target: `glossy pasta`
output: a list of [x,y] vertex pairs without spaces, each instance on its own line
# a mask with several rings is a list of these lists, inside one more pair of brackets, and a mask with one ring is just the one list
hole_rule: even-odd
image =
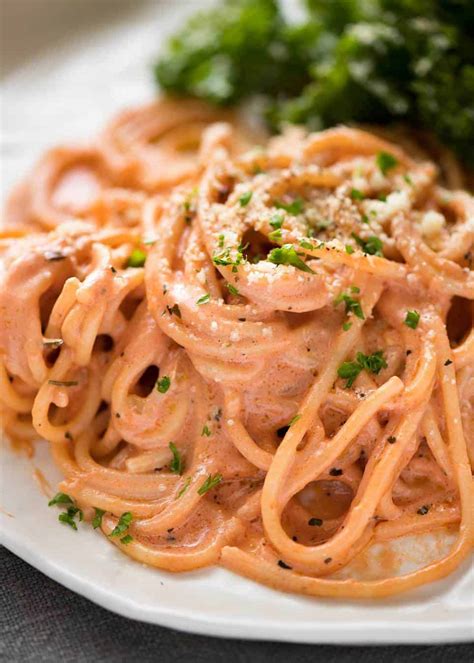
[[[4,430],[9,438],[45,438],[65,478],[60,487],[73,503],[72,519],[80,512],[131,558],[172,572],[218,564],[283,591],[334,597],[384,597],[442,578],[457,568],[468,555],[473,541],[471,464],[474,460],[473,199],[466,191],[441,187],[436,166],[373,134],[342,127],[311,135],[296,128],[269,140],[230,115],[221,115],[198,102],[165,100],[120,115],[96,141],[85,147],[64,147],[51,150],[13,194],[7,206],[0,248],[0,397]],[[342,579],[334,575],[371,544],[450,525],[458,535],[448,555],[412,572],[376,580]],[[446,179],[459,183],[458,172]]]

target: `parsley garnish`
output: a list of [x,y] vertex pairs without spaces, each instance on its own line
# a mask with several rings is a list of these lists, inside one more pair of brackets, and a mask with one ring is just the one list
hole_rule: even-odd
[[170,378],[168,376],[164,376],[156,381],[156,388],[158,392],[162,393],[166,393],[168,390],[170,386],[171,382]]
[[365,369],[366,371],[378,374],[382,368],[386,368],[387,364],[383,356],[383,351],[378,351],[370,355],[366,355],[360,352],[357,353],[356,357],[356,361],[349,362],[347,361],[342,363],[338,370],[338,376],[347,380],[345,388],[350,388],[361,371]]
[[197,305],[202,305],[209,302],[210,300],[210,294],[208,293],[199,298],[196,302]]
[[346,322],[344,323],[343,323],[342,327],[344,331],[348,331],[352,326],[352,322]]
[[230,283],[227,283],[226,286],[229,291],[232,295],[236,296],[240,294],[238,290],[235,286]]
[[307,249],[312,250],[315,248],[314,244],[309,241],[305,239],[301,239],[299,242],[300,246]]
[[182,317],[180,309],[178,304],[176,302],[172,307],[168,306],[168,304],[166,308],[170,316],[171,315],[175,315],[179,318],[181,318]]
[[99,508],[95,507],[95,515],[92,521],[92,525],[94,529],[95,529],[101,526],[102,522],[103,515],[105,514],[105,511]]
[[275,230],[270,232],[268,236],[271,242],[277,242],[282,239],[282,233],[281,229],[277,229]]
[[376,158],[376,162],[378,167],[384,176],[390,170],[394,168],[398,165],[398,161],[392,154],[382,151],[377,154]]
[[178,492],[176,496],[176,499],[179,499],[187,490],[188,489],[191,482],[191,477],[187,477],[187,478],[183,486]]
[[201,436],[205,436],[209,437],[211,435],[211,431],[207,425],[207,424],[203,427],[202,431]]
[[129,534],[126,535],[120,539],[120,541],[121,543],[126,545],[133,541],[133,537]]
[[299,256],[294,247],[290,244],[286,244],[282,246],[274,249],[267,255],[267,260],[275,264],[291,265],[305,272],[314,273],[314,272]]
[[350,197],[354,200],[364,200],[365,196],[359,189],[353,188],[352,188],[350,192]]
[[79,384],[78,381],[67,381],[51,380],[52,379],[48,380],[48,384],[50,384],[54,386],[69,387],[76,386]]
[[377,256],[384,257],[383,250],[383,242],[376,236],[370,236],[365,240],[353,232],[352,236],[360,247],[364,253]]
[[74,502],[72,498],[68,495],[62,492],[58,492],[48,503],[48,506],[53,506],[59,504],[74,504]]
[[240,196],[239,198],[239,202],[242,207],[246,206],[250,201],[252,197],[253,193],[252,191],[248,191]]
[[281,228],[283,224],[283,217],[281,214],[277,213],[273,214],[269,223],[275,230]]
[[346,293],[340,293],[334,301],[334,306],[337,307],[341,302],[345,302],[345,310],[346,314],[352,313],[359,318],[363,320],[365,317],[361,307],[360,301]]
[[420,318],[420,313],[415,310],[409,310],[406,314],[405,321],[404,319],[404,324],[413,329],[416,329],[418,325]]
[[199,495],[203,495],[216,486],[222,481],[222,475],[219,473],[217,473],[213,476],[210,474],[205,481],[197,491]]
[[228,247],[219,253],[218,253],[213,256],[213,261],[215,265],[230,266],[235,266],[240,265],[243,261],[243,254],[240,248],[236,249],[235,258],[231,258],[231,248]]
[[171,472],[180,475],[182,475],[184,467],[184,463],[180,453],[174,443],[170,441],[169,448],[173,454],[173,458],[170,464],[170,468]]
[[61,346],[65,342],[61,339],[44,339],[43,342],[43,346],[48,348],[55,349]]
[[146,261],[146,253],[140,249],[136,248],[132,252],[127,261],[126,267],[132,267],[136,268],[143,267]]
[[345,249],[346,253],[350,255],[354,253],[354,249],[351,245],[347,244],[346,246],[345,244]]
[[293,416],[288,425],[289,426],[291,427],[294,424],[300,419],[302,415],[300,414],[295,414],[297,415]]
[[129,527],[132,521],[133,517],[130,512],[126,512],[121,515],[117,524],[109,536],[114,537],[119,536],[125,532]]
[[275,200],[273,205],[278,208],[286,211],[290,214],[295,215],[301,214],[304,208],[304,203],[301,198],[297,198],[290,203],[285,203],[281,201]]
[[82,510],[75,506],[69,506],[67,511],[62,513],[58,516],[58,520],[63,523],[69,525],[73,529],[77,531],[77,525],[75,521],[75,516],[78,515],[79,521],[83,521],[83,515]]

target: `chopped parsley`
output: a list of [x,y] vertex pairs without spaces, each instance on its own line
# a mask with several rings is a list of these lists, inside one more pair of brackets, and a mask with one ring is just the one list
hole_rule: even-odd
[[340,293],[334,301],[334,306],[337,307],[340,303],[345,302],[345,310],[346,314],[352,313],[359,318],[363,320],[365,319],[365,317],[359,300],[350,296],[349,294],[345,293]]
[[199,495],[203,495],[216,486],[222,481],[222,476],[220,473],[216,473],[213,477],[210,473],[205,481],[197,491]]
[[383,175],[386,175],[388,171],[394,169],[398,164],[398,160],[391,154],[384,151],[380,151],[376,156],[376,163]]
[[48,506],[53,506],[59,504],[74,504],[74,502],[72,498],[68,495],[62,492],[58,492],[48,503]]
[[297,415],[293,416],[288,425],[290,427],[296,423],[299,419],[301,419],[302,414],[295,414]]
[[208,424],[204,425],[201,434],[201,436],[207,436],[207,437],[211,436],[211,431],[207,425]]
[[252,191],[248,191],[240,196],[239,198],[239,202],[242,207],[245,207],[250,201],[252,197],[253,193]]
[[176,303],[171,307],[167,305],[166,310],[168,311],[169,315],[175,315],[179,318],[181,318],[182,317],[180,309],[178,304]]
[[77,386],[79,384],[78,381],[66,381],[54,380],[50,379],[49,381],[48,379],[48,384],[50,384],[54,386],[67,387]]
[[354,200],[363,200],[365,199],[365,195],[358,189],[354,188],[352,188],[350,192],[350,197]]
[[43,342],[43,346],[51,349],[55,349],[59,347],[64,343],[63,339],[44,339]]
[[274,264],[291,265],[305,272],[314,273],[314,271],[300,258],[292,244],[287,244],[274,249],[268,254],[267,259]]
[[172,442],[169,443],[169,448],[173,455],[173,458],[170,464],[170,468],[171,472],[180,475],[182,475],[184,467],[184,463],[181,455],[175,444]]
[[156,381],[156,388],[158,392],[162,393],[166,393],[170,387],[171,381],[169,377],[170,376],[164,376]]
[[285,203],[281,201],[277,200],[274,201],[274,206],[279,209],[283,209],[292,215],[297,215],[302,213],[304,208],[304,203],[301,198],[297,198],[290,203]]
[[237,248],[235,251],[235,257],[230,256],[232,250],[229,246],[222,251],[218,253],[213,256],[213,261],[215,265],[230,266],[235,267],[243,262],[244,257],[241,249]]
[[208,303],[210,300],[210,294],[208,293],[199,298],[196,302],[196,304],[200,306],[201,305]]
[[140,249],[136,248],[132,252],[127,261],[126,268],[131,267],[136,268],[143,267],[146,261],[146,253]]
[[313,250],[316,248],[313,243],[304,238],[300,240],[299,243],[301,247],[306,249]]
[[126,545],[133,541],[133,537],[129,534],[126,535],[120,539],[120,541],[121,543]]
[[268,236],[271,242],[277,242],[282,239],[282,233],[281,229],[277,229],[275,230],[270,232]]
[[406,314],[405,321],[404,319],[404,324],[413,329],[416,329],[418,325],[420,318],[420,313],[415,310],[409,310]]
[[76,514],[81,522],[83,519],[83,514],[82,510],[75,506],[69,506],[67,511],[62,513],[58,516],[58,520],[63,523],[68,525],[77,532],[77,525],[75,521]]
[[347,244],[346,243],[345,248],[346,253],[350,255],[354,253],[354,249],[351,245]]
[[176,499],[179,499],[188,489],[191,482],[191,477],[187,477],[187,478],[181,489],[178,492],[176,496]]
[[269,223],[275,230],[281,228],[283,224],[283,215],[279,213],[275,213],[277,214],[273,214],[271,218]]
[[130,512],[126,512],[121,515],[117,524],[110,534],[111,537],[119,536],[126,532],[132,522],[133,518],[132,514]]
[[338,370],[338,376],[346,380],[345,388],[350,388],[361,371],[365,369],[368,372],[378,374],[382,368],[386,368],[387,364],[383,356],[383,351],[378,351],[370,355],[366,355],[360,352],[357,353],[356,360],[351,362],[347,361],[342,363]]
[[364,253],[377,256],[384,257],[383,250],[383,243],[378,237],[373,235],[368,237],[367,239],[363,239],[355,233],[353,231],[352,236],[360,247]]
[[342,327],[344,331],[348,331],[352,326],[352,322],[346,322],[344,323],[343,323]]
[[231,295],[237,296],[240,294],[238,290],[233,284],[229,283],[227,283],[226,286]]
[[105,514],[105,510],[95,507],[95,515],[92,521],[92,525],[94,529],[96,529],[101,526],[102,522],[103,515]]

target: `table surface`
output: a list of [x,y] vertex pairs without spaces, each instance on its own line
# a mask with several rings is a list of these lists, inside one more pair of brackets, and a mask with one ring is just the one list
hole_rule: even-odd
[[197,663],[220,663],[272,661],[272,663],[305,662],[346,663],[360,661],[367,663],[405,663],[427,661],[431,663],[471,663],[474,659],[474,646],[470,644],[455,645],[363,647],[317,645],[302,645],[222,639],[187,634],[154,625],[135,622],[106,611],[54,582],[22,561],[4,548],[0,546],[0,660],[10,663],[54,663],[59,660],[63,663],[125,663],[132,660],[140,663],[186,661]]

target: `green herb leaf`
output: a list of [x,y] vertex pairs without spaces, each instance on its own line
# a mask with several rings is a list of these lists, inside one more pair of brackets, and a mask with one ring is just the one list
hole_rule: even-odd
[[346,293],[341,293],[334,301],[334,306],[337,306],[344,301],[345,305],[345,310],[346,314],[352,313],[359,318],[363,320],[365,317],[359,300]]
[[133,541],[133,537],[129,534],[126,535],[120,539],[120,541],[121,543],[126,545]]
[[69,381],[51,380],[52,379],[48,380],[48,384],[50,384],[54,386],[67,387],[77,386],[80,383],[77,381]]
[[346,322],[344,323],[343,323],[342,327],[344,331],[348,331],[352,326],[352,322]]
[[300,419],[301,419],[302,414],[297,414],[293,416],[288,425],[289,426],[291,427],[293,425]]
[[166,393],[170,387],[171,381],[169,376],[164,376],[156,381],[156,388],[158,392],[162,393]]
[[203,427],[202,431],[201,436],[207,436],[207,437],[211,436],[211,431],[207,425],[207,424]]
[[181,455],[176,446],[173,442],[169,442],[169,448],[173,454],[173,458],[170,464],[170,468],[171,472],[180,475],[182,475],[184,467],[184,463]]
[[345,388],[350,388],[360,372],[364,369],[371,373],[378,374],[382,368],[387,368],[387,363],[383,355],[383,351],[378,351],[370,355],[366,355],[360,352],[356,353],[356,361],[349,362],[347,361],[342,363],[338,370],[338,376],[347,380]]
[[239,198],[239,202],[242,207],[246,206],[250,201],[252,197],[253,193],[252,191],[248,191],[240,196]]
[[275,213],[277,214],[273,214],[270,220],[270,224],[275,230],[281,228],[283,224],[283,215],[279,213]]
[[203,495],[216,486],[222,481],[222,475],[219,473],[217,473],[213,476],[210,474],[205,481],[197,491],[199,495]]
[[271,232],[270,232],[268,236],[269,240],[273,242],[277,242],[282,239],[282,233],[281,229],[277,229]]
[[358,189],[354,188],[352,188],[350,192],[350,197],[354,200],[363,200],[365,199],[365,195]]
[[74,516],[72,515],[68,512],[63,512],[58,516],[58,520],[64,524],[66,524],[76,531],[78,530],[77,525],[74,519]]
[[304,203],[301,198],[297,198],[290,203],[285,203],[281,201],[277,200],[274,201],[274,206],[278,208],[286,211],[292,215],[297,215],[302,213],[304,208]]
[[136,268],[143,267],[146,261],[146,253],[140,249],[136,248],[132,252],[127,261],[126,268],[131,267]]
[[354,249],[351,245],[347,244],[346,243],[345,248],[346,253],[350,255],[354,253]]
[[409,310],[406,314],[405,321],[404,319],[404,324],[413,329],[416,329],[418,325],[420,318],[420,313],[415,310]]
[[342,363],[338,369],[338,376],[342,378],[347,380],[344,388],[350,388],[359,374],[364,368],[356,361],[350,362],[347,361]]
[[126,512],[121,515],[117,524],[109,536],[113,537],[122,535],[129,527],[133,519],[132,513]]
[[376,162],[378,167],[384,176],[390,170],[394,168],[398,165],[398,160],[391,154],[384,151],[380,151],[376,156]]
[[226,286],[229,291],[232,295],[236,296],[240,294],[238,290],[233,284],[229,283],[227,283]]
[[291,265],[305,272],[311,273],[315,273],[299,256],[294,247],[290,244],[286,244],[280,247],[274,249],[267,255],[267,260],[275,264]]
[[363,252],[367,254],[379,256],[384,258],[383,249],[383,242],[376,236],[370,236],[365,240],[353,232],[352,237],[356,240],[357,244],[361,247]]
[[59,504],[74,504],[74,502],[72,498],[68,495],[62,492],[58,492],[48,503],[48,506],[53,506]]
[[94,529],[96,529],[101,526],[102,522],[103,515],[105,514],[105,510],[95,507],[95,515],[92,521],[92,525]]
[[187,478],[183,486],[178,492],[176,496],[176,499],[178,499],[183,496],[188,489],[191,482],[191,477],[187,477]]
[[210,300],[210,294],[208,293],[199,298],[196,302],[196,304],[200,306],[201,305],[208,303]]
[[313,250],[315,248],[314,244],[309,241],[305,239],[301,239],[299,242],[299,243],[301,247],[309,250]]

